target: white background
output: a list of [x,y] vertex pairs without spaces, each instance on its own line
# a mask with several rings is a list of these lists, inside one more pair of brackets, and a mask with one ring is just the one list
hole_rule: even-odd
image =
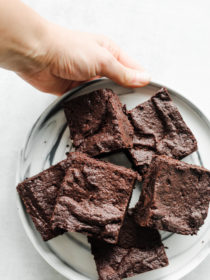
[[[114,40],[138,62],[142,64],[151,73],[153,81],[159,82],[181,93],[194,103],[210,118],[210,15],[210,1],[206,0],[170,0],[88,0],[27,0],[26,2],[43,16],[50,20],[73,29],[78,29],[91,32],[102,33],[110,37]],[[43,110],[53,101],[56,97],[39,92],[24,82],[13,73],[0,69],[0,177],[1,181],[0,190],[0,279],[5,280],[19,279],[24,280],[65,280],[46,264],[31,245],[22,227],[17,212],[16,203],[15,177],[18,151],[23,146],[27,132]],[[210,274],[210,256],[200,266],[183,279],[187,280],[207,280]]]

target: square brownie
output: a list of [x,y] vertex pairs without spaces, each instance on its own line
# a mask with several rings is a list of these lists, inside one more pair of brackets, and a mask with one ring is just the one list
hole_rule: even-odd
[[69,159],[71,162],[71,166],[68,170],[60,189],[52,219],[53,228],[60,228],[72,232],[78,232],[83,233],[89,236],[94,236],[107,242],[112,243],[117,243],[119,232],[123,222],[124,218],[131,196],[137,175],[133,170],[123,167],[114,165],[110,163],[101,161],[91,158],[84,154],[79,152],[74,152],[69,154]]
[[104,242],[93,238],[89,238],[92,253],[94,256],[95,261],[100,280],[114,280],[129,277],[148,271],[160,268],[168,265],[168,260],[158,231],[154,229],[141,227],[136,224],[131,213],[127,213],[124,223],[121,229],[118,243],[115,245]]
[[46,241],[64,232],[63,230],[57,229],[53,230],[50,222],[56,201],[56,198],[65,174],[65,171],[68,167],[69,163],[68,159],[59,163],[40,173],[39,174],[25,180],[17,186],[17,190],[25,206],[27,211],[31,217],[35,226],[40,233],[44,241]]
[[145,174],[154,154],[171,156],[176,159],[181,159],[197,150],[197,143],[195,138],[191,131],[187,126],[177,108],[173,103],[166,89],[161,89],[150,99],[127,112],[130,120],[134,128],[133,148],[129,149],[129,153],[136,167],[141,174]]
[[140,226],[149,227],[153,227],[160,230],[164,230],[185,235],[192,235],[197,233],[199,229],[203,224],[208,212],[210,197],[210,171],[198,166],[185,163],[166,156],[155,156],[152,161],[145,177],[140,198],[135,208],[135,217],[136,221]]
[[116,94],[110,89],[101,89],[76,98],[64,104],[64,110],[70,130],[70,136],[73,141],[73,144],[76,150],[94,156],[119,150],[132,147],[132,142],[133,128],[123,110],[122,105],[117,94]]

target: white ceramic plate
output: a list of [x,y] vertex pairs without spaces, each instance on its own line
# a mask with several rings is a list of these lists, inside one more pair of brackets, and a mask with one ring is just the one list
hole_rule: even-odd
[[[73,98],[100,88],[110,88],[119,94],[121,101],[127,105],[128,109],[132,108],[149,98],[162,86],[157,84],[152,83],[146,87],[132,90],[123,88],[106,79],[100,79],[86,84],[65,94],[62,98],[58,99],[46,109],[31,129],[24,147],[21,152],[17,177],[17,183],[43,170],[65,158],[65,153],[72,149],[69,133],[62,107],[62,101]],[[29,238],[34,246],[43,258],[55,269],[68,279],[77,280],[97,279],[97,274],[95,266],[86,237],[80,234],[72,233],[67,233],[47,242],[43,242],[39,234],[35,229],[18,195],[17,202],[20,217],[25,230]],[[133,279],[149,280],[168,279],[178,280],[198,265],[210,252],[210,215],[209,215],[197,236],[184,236],[165,232],[161,232],[163,243],[167,247],[166,252],[170,263],[168,267],[138,275],[133,277]],[[186,158],[185,161],[204,166],[210,169],[210,152],[209,148],[210,130],[210,124],[201,111],[179,94],[169,89],[172,98],[182,114],[184,119],[195,135],[198,141],[199,150]],[[114,156],[108,157],[106,159],[117,164],[128,166],[129,162],[123,154],[119,153]],[[131,204],[138,200],[140,189],[138,186],[133,193]]]

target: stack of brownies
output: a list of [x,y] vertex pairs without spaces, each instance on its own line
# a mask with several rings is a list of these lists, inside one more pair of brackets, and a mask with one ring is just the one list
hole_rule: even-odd
[[[187,126],[177,108],[173,103],[166,89],[161,89],[149,100],[129,111],[121,103],[117,94],[109,89],[102,89],[73,99],[64,104],[64,110],[70,130],[71,138],[76,151],[69,153],[66,159],[44,171],[20,183],[17,188],[21,198],[37,229],[45,241],[62,234],[67,231],[72,232],[79,232],[87,235],[95,260],[100,280],[112,280],[120,279],[168,265],[168,260],[158,230],[163,230],[186,235],[196,234],[207,216],[210,198],[210,172],[204,168],[179,161],[197,149],[197,142],[191,131]],[[126,153],[133,164],[133,170],[99,160],[99,156],[121,151]],[[143,182],[142,191],[138,202],[134,209],[129,209],[129,204],[136,179]]]

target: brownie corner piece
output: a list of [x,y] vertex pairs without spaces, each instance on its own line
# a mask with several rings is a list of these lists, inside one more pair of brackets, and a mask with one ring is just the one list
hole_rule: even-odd
[[52,229],[50,220],[51,220],[52,215],[56,201],[56,198],[61,185],[61,183],[65,173],[65,169],[68,164],[68,160],[65,160],[55,165],[32,177],[25,180],[17,186],[17,190],[25,206],[27,212],[30,216],[36,228],[41,235],[44,241],[47,241],[65,232],[61,229]]
[[114,93],[111,89],[101,89],[78,97],[69,101],[64,104],[64,110],[70,131],[70,136],[73,141],[73,144],[76,150],[94,156],[119,150],[132,147],[133,128],[129,121],[127,116],[124,112],[123,107],[119,99],[118,95]]
[[123,222],[126,210],[128,206],[137,175],[136,172],[121,166],[116,166],[110,163],[101,161],[91,158],[85,154],[78,152],[74,152],[69,155],[71,162],[71,166],[68,170],[64,179],[56,204],[52,219],[53,228],[60,228],[72,232],[79,232],[87,235],[96,237],[110,243],[117,243],[119,232]]
[[91,250],[95,260],[97,270],[99,275],[99,279],[104,280],[111,280],[122,279],[127,277],[131,277],[137,274],[167,266],[168,264],[168,260],[159,233],[156,229],[144,228],[141,227],[136,224],[131,213],[127,213],[125,220],[120,232],[118,243],[114,245],[93,238],[89,238],[89,242],[91,245]]
[[144,180],[141,196],[135,208],[135,218],[137,223],[142,226],[149,227],[153,227],[160,230],[164,230],[185,235],[192,235],[197,233],[199,229],[203,224],[206,217],[207,217],[210,199],[210,171],[198,166],[185,163],[166,156],[155,156],[152,161]]
[[134,129],[133,146],[128,152],[138,170],[141,174],[145,174],[153,156],[157,154],[170,156],[176,159],[181,159],[197,150],[197,142],[192,132],[184,121],[178,109],[173,102],[168,92],[165,88],[162,88],[153,96],[150,99],[131,110],[127,113]]

